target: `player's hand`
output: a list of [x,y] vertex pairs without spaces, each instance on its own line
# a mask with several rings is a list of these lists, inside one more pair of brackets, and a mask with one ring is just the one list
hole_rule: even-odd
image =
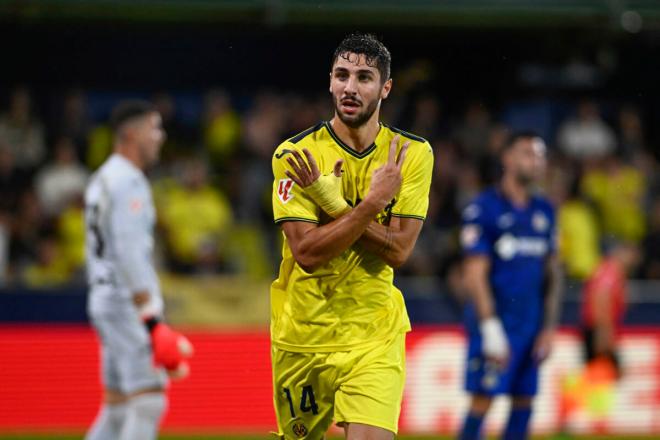
[[550,355],[552,351],[554,338],[554,331],[547,329],[544,330],[537,336],[533,350],[533,354],[536,361],[540,363],[547,359]]
[[500,320],[494,317],[490,317],[480,322],[480,330],[482,338],[482,354],[487,360],[494,363],[502,368],[508,363],[510,351],[507,337]]
[[299,186],[304,189],[314,183],[321,175],[320,171],[314,158],[306,148],[303,151],[308,161],[305,161],[299,151],[295,150],[292,151],[292,157],[288,157],[287,161],[293,170],[293,173],[288,170],[285,170],[285,174],[295,182]]
[[369,191],[365,199],[373,203],[382,210],[390,203],[400,188],[402,181],[401,171],[410,142],[404,143],[399,153],[398,158],[396,152],[400,136],[396,134],[390,143],[388,160],[384,165],[378,168],[373,172]]
[[326,175],[321,175],[315,159],[307,149],[302,149],[308,161],[303,160],[301,155],[297,150],[292,152],[293,158],[289,157],[287,160],[293,171],[286,170],[285,173],[289,177],[307,193],[322,210],[333,218],[337,218],[351,210],[351,208],[343,197],[341,180],[343,160],[339,159],[334,166],[333,173]]
[[186,377],[189,373],[189,366],[185,360],[193,355],[193,347],[189,340],[180,333],[174,330],[162,322],[158,322],[152,328],[151,333],[154,361],[156,365],[161,366],[165,368],[169,376],[175,379],[180,379]]

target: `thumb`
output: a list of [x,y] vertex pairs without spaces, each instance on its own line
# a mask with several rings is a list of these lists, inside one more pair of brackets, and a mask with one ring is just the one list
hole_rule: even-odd
[[343,159],[340,159],[335,163],[333,172],[336,177],[341,177],[342,171]]

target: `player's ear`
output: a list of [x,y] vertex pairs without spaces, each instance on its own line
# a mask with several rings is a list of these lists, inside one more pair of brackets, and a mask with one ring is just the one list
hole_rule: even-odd
[[392,86],[392,80],[390,77],[383,85],[381,91],[381,99],[386,99],[388,96],[391,90]]
[[131,126],[127,125],[124,125],[118,129],[115,135],[117,138],[123,142],[127,141],[132,139],[134,135],[134,130]]
[[332,93],[332,72],[330,72],[329,75],[329,92]]

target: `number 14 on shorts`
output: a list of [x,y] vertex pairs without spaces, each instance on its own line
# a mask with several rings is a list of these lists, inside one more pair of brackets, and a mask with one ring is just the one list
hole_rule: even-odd
[[[300,398],[300,402],[299,409],[303,412],[307,412],[311,411],[314,415],[318,414],[318,406],[317,406],[312,386],[308,385],[302,388],[302,393]],[[283,388],[283,391],[288,401],[292,419],[296,417],[294,399],[295,396],[293,396],[288,388]]]

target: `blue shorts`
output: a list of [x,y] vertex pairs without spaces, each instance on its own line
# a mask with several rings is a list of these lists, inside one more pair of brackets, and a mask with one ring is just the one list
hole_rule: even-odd
[[491,396],[499,394],[505,394],[517,396],[533,396],[537,393],[539,364],[533,357],[533,348],[535,337],[515,338],[510,334],[507,335],[510,346],[510,356],[508,365],[501,370],[483,358],[481,348],[481,338],[478,332],[470,332],[468,336],[468,355],[466,363],[466,377],[465,388],[469,393]]

